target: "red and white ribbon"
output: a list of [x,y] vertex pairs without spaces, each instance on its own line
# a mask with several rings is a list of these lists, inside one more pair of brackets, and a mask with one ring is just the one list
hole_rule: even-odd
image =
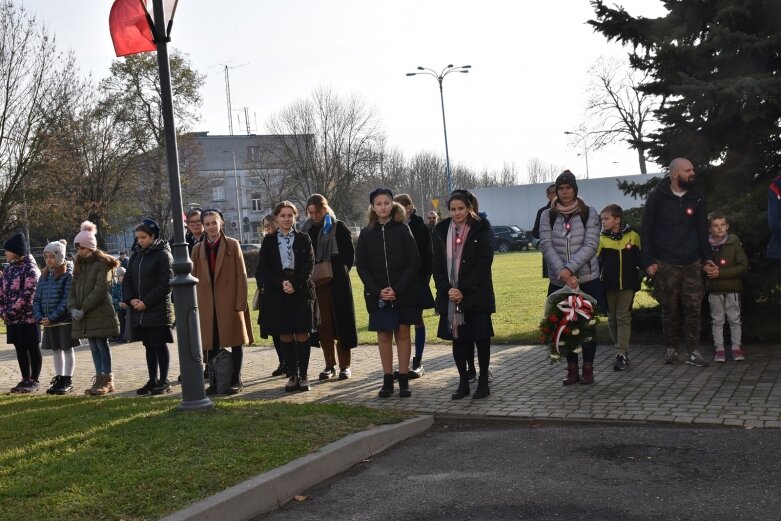
[[557,354],[561,355],[559,347],[561,336],[564,330],[567,326],[569,322],[576,322],[578,314],[588,320],[592,319],[593,313],[593,306],[591,302],[579,295],[571,295],[557,304],[557,306],[564,314],[565,321],[559,322],[555,333],[554,348]]

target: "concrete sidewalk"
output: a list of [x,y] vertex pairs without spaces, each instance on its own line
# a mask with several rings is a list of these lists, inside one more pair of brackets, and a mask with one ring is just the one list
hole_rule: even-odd
[[[310,392],[284,393],[286,378],[269,376],[278,363],[272,347],[245,347],[243,378],[245,390],[232,399],[282,400],[292,402],[344,402],[375,407],[389,407],[440,416],[504,418],[517,418],[533,420],[622,421],[717,425],[781,428],[781,350],[771,347],[747,347],[747,362],[732,362],[700,368],[683,365],[669,366],[662,363],[663,348],[659,346],[636,346],[631,352],[631,369],[621,372],[612,371],[613,348],[600,345],[595,363],[595,383],[590,386],[577,385],[565,387],[560,383],[566,371],[564,364],[550,365],[545,346],[493,345],[491,397],[483,400],[451,400],[450,396],[457,385],[457,376],[449,346],[437,345],[427,346],[424,357],[425,377],[411,382],[412,398],[402,399],[396,394],[387,400],[376,397],[382,378],[377,347],[368,345],[353,350],[353,376],[350,380],[317,382],[317,375],[324,367],[321,351],[313,348],[310,369],[313,386]],[[134,390],[147,381],[144,351],[139,342],[112,346],[113,366],[119,393],[135,396]],[[0,390],[10,389],[20,379],[13,346],[1,344],[0,349]],[[89,348],[77,348],[76,387],[78,394],[90,385],[93,368]],[[49,353],[44,351],[44,365],[41,378],[42,393],[53,373]],[[178,374],[177,352],[172,348],[172,381]],[[175,384],[172,395],[179,393],[179,387]]]

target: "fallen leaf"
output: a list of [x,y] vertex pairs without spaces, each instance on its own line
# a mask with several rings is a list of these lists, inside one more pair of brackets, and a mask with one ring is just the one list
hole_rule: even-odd
[[368,463],[372,461],[372,459],[371,458],[367,458],[360,461],[363,463]]
[[295,500],[301,502],[306,500],[307,498],[307,496],[301,495],[297,495],[293,497]]

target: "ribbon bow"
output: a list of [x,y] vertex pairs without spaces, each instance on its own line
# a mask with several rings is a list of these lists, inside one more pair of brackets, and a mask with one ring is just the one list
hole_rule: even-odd
[[560,354],[559,344],[562,335],[569,322],[577,321],[577,314],[583,317],[587,320],[591,319],[594,311],[592,303],[578,294],[574,294],[567,297],[556,305],[564,314],[563,319],[558,323],[555,335],[554,347],[557,353]]

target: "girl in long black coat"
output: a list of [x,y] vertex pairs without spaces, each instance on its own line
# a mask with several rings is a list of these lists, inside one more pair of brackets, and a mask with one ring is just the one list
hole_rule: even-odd
[[495,301],[491,271],[493,259],[492,234],[490,223],[476,214],[474,195],[462,190],[455,190],[447,201],[451,216],[436,225],[433,236],[433,274],[437,291],[436,308],[440,316],[438,334],[440,338],[453,341],[453,355],[459,374],[460,384],[452,399],[460,399],[470,394],[467,366],[468,353],[474,344],[477,348],[479,367],[478,387],[472,398],[486,398],[490,393],[488,382],[488,369],[490,361],[490,339],[493,335],[491,316],[495,311]]
[[380,187],[370,194],[369,224],[360,233],[356,250],[356,267],[364,286],[364,295],[369,316],[369,331],[377,331],[380,356],[384,374],[383,386],[379,392],[379,397],[389,397],[393,392],[393,340],[395,336],[398,353],[400,397],[412,396],[409,387],[409,364],[411,351],[410,326],[421,322],[422,315],[417,276],[420,265],[420,259],[415,241],[405,221],[404,207],[392,201],[392,191]]
[[[400,194],[394,197],[394,201],[399,203],[404,207],[407,217],[407,223],[412,233],[416,243],[421,261],[421,265],[418,274],[420,300],[422,309],[430,309],[434,307],[434,300],[430,286],[430,281],[432,274],[432,262],[433,256],[431,230],[417,213],[411,198],[408,194]],[[415,353],[412,359],[412,367],[410,371],[410,378],[414,379],[423,376],[425,371],[422,365],[422,359],[426,338],[426,329],[422,320],[421,323],[415,325]]]
[[152,219],[145,219],[135,229],[135,244],[122,285],[123,298],[128,307],[128,329],[132,340],[141,340],[145,348],[149,379],[146,384],[137,390],[138,395],[170,393],[170,383],[168,379],[170,360],[169,343],[174,342],[171,331],[172,319],[171,297],[172,257],[168,242],[161,240],[159,226]]
[[308,379],[308,369],[311,349],[310,336],[314,323],[315,289],[311,279],[314,262],[314,256],[310,238],[307,234],[295,230],[294,225],[298,212],[292,202],[284,201],[277,205],[273,213],[277,219],[278,229],[276,233],[265,235],[262,244],[256,277],[263,281],[260,322],[261,335],[279,335],[281,349],[286,355],[286,365],[289,379],[285,387],[288,392],[298,390],[307,391],[311,389]]

